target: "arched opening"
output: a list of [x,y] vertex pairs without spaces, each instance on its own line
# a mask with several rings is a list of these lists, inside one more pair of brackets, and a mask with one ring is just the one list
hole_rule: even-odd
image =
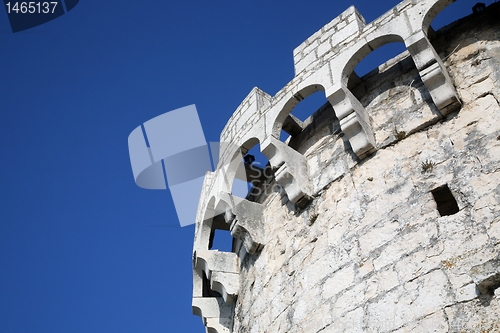
[[233,238],[229,231],[230,225],[226,221],[225,217],[226,211],[229,207],[226,202],[220,201],[213,211],[213,216],[209,222],[210,228],[210,232],[208,248],[210,250],[216,250],[226,252],[232,252],[233,248]]
[[257,139],[252,139],[245,142],[240,149],[235,158],[238,165],[232,188],[232,194],[239,197],[252,201],[258,201],[260,197],[264,194],[266,185],[273,179],[273,173],[268,159],[261,151],[260,144]]
[[[371,41],[360,49],[351,59],[346,66],[342,75],[344,82],[352,93],[359,101],[368,114],[378,147],[383,147],[401,140],[421,127],[424,123],[434,121],[443,117],[434,103],[427,88],[423,82],[412,58],[400,36],[396,35],[387,35]],[[361,77],[356,73],[362,73],[370,67],[375,68]]]
[[318,90],[306,97],[298,97],[303,99],[299,101],[297,105],[292,109],[291,114],[295,117],[304,122],[313,115],[315,111],[319,110],[324,104],[328,102],[326,98],[323,90]]
[[[350,72],[345,73],[347,78],[347,87],[360,101],[372,87],[370,86],[377,83],[383,83],[380,80],[380,75],[402,60],[410,57],[402,40],[398,42],[391,42],[387,44],[383,44],[379,47],[364,56],[361,53],[358,57],[362,59],[359,62],[350,64],[350,67],[354,69]],[[414,66],[413,62],[410,60],[411,64],[408,64]]]
[[381,46],[371,52],[360,61],[356,66],[351,76],[356,75],[359,79],[370,73],[377,73],[385,68],[383,67],[389,60],[394,58],[406,51],[406,47],[402,41],[400,42],[392,42]]
[[203,220],[196,232],[195,241],[195,248],[201,250],[209,250],[212,245],[213,239],[213,228],[216,227],[219,222],[216,218],[219,213],[215,210],[215,198],[216,197],[212,196],[206,205],[205,210],[203,216]]
[[428,30],[428,36],[431,41],[437,36],[436,32],[446,26],[445,30],[454,28],[448,25],[458,20],[473,14],[478,11],[476,6],[479,2],[484,3],[487,7],[496,1],[490,0],[486,1],[470,0],[464,1],[455,1],[447,6],[442,10],[434,17],[429,17],[425,19],[431,23]]
[[197,233],[197,241],[195,245],[196,249],[203,250],[217,250],[227,252],[232,252],[233,238],[229,232],[230,226],[226,221],[224,217],[228,206],[225,202],[220,201],[216,208],[215,204],[216,200],[213,196],[207,204],[203,219],[203,223],[201,223],[200,229]]
[[304,88],[293,96],[284,107],[280,118],[285,120],[281,120],[280,140],[285,143],[298,152],[305,154],[308,148],[312,146],[314,142],[327,135],[332,134],[332,125],[336,119],[335,114],[331,105],[326,98],[322,85],[312,85]]
[[283,124],[280,136],[280,140],[284,142],[291,140],[291,138],[300,134],[311,121],[314,114],[329,101],[325,97],[324,90],[318,90],[306,97],[299,93],[294,96],[298,103],[294,106]]
[[[494,9],[499,5],[490,0],[480,2],[476,1],[456,1],[445,8],[434,17],[427,18],[429,22],[428,36],[433,46],[444,62],[451,56],[457,53],[462,49],[481,40],[483,36],[488,39],[488,33],[478,35],[470,33],[479,25],[486,25],[491,24],[494,30],[498,19],[498,11]],[[480,62],[472,62],[473,66],[480,63]]]

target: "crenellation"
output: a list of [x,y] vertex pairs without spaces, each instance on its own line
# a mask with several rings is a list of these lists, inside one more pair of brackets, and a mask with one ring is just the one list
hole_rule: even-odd
[[326,33],[326,36],[330,36],[334,32],[338,30],[338,25],[346,19],[345,15],[346,16],[352,15],[354,11],[354,6],[350,6],[346,11],[339,15],[305,40],[305,41],[295,48],[293,52],[294,56],[300,53],[308,46],[315,41],[324,39]]
[[317,57],[320,59],[324,59],[326,54],[332,51],[333,45],[331,40],[329,39],[327,39],[319,45],[316,52],[317,52]]
[[[246,124],[256,116],[254,115],[260,115],[262,111],[268,107],[271,102],[271,96],[257,87],[254,87],[238,107],[233,115],[229,120],[221,133],[221,142],[232,142],[229,140],[238,134],[232,131],[239,130],[242,125]],[[220,155],[224,155],[222,151]]]
[[325,49],[325,44],[334,46],[340,43],[347,38],[362,29],[365,23],[364,19],[359,13],[353,5],[344,12],[310,37],[298,47],[294,51],[294,55],[295,71],[296,75],[306,68],[314,67],[314,63],[318,61],[325,52],[316,52],[320,48]]
[[[208,332],[463,332],[498,331],[500,276],[498,265],[500,245],[500,170],[498,166],[500,155],[500,76],[497,69],[500,62],[500,35],[497,20],[500,5],[493,5],[481,16],[471,16],[448,28],[436,32],[432,42],[428,39],[429,23],[451,0],[404,1],[368,25],[352,6],[294,49],[296,76],[272,97],[255,87],[238,107],[221,134],[220,162],[214,172],[207,172],[198,208],[193,255],[193,312],[202,317]],[[257,145],[268,159],[272,175],[258,185],[262,193],[241,198],[231,193],[234,178],[249,180],[241,158]],[[403,42],[407,50],[361,78],[353,72],[357,64],[374,49],[391,42]],[[297,120],[292,113],[296,105],[315,92],[324,94],[326,104],[304,121]],[[210,247],[215,229],[229,230],[233,237],[233,253],[213,251]],[[284,143],[279,139],[282,129],[291,135]],[[441,208],[456,201],[455,210]]]
[[315,39],[311,41],[306,41],[308,42],[307,46],[303,49],[301,53],[302,55],[301,59],[303,59],[313,52],[314,55],[315,51],[319,45],[319,41],[317,40],[320,38],[315,38]]

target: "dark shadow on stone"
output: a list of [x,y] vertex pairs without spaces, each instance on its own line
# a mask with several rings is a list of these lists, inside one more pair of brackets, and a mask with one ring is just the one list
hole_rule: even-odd
[[434,199],[437,205],[438,213],[439,211],[440,216],[447,216],[455,214],[459,212],[459,208],[457,203],[454,197],[447,184],[445,184],[431,191]]
[[498,273],[486,279],[477,285],[477,288],[479,292],[479,298],[481,302],[481,304],[485,306],[489,306],[491,301],[495,296],[495,290],[499,288],[500,286],[500,273]]

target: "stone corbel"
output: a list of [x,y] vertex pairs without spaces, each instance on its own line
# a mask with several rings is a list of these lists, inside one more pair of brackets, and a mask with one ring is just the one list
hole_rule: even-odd
[[223,193],[220,195],[226,202],[230,202],[232,208],[228,208],[225,215],[225,220],[230,226],[231,235],[235,238],[241,239],[248,253],[254,254],[261,250],[265,243],[264,231],[265,219],[262,205],[232,195],[228,193]]
[[419,31],[405,40],[407,48],[411,55],[422,80],[429,92],[434,103],[444,116],[459,108],[461,105],[454,86],[442,61],[423,31]]
[[218,297],[200,297],[198,298],[193,298],[192,303],[193,314],[201,317],[205,326],[207,327],[207,332],[226,333],[231,333],[233,324],[234,312],[234,308],[232,305],[225,303],[223,299]]
[[213,250],[199,250],[195,252],[195,268],[203,270],[210,281],[210,288],[222,295],[225,302],[230,303],[234,303],[239,290],[239,273],[238,258],[236,253],[228,252],[221,252]]
[[273,136],[268,136],[261,145],[262,151],[268,158],[272,167],[275,171],[275,179],[284,189],[288,196],[289,200],[301,207],[305,207],[311,200],[312,195],[307,162],[304,156]]
[[203,289],[203,272],[194,266],[193,273],[193,287],[192,310],[193,314],[201,317],[204,325],[207,327],[207,332],[228,333],[232,332],[234,313],[234,303],[227,303],[220,297],[204,297]]
[[340,124],[341,130],[346,136],[354,152],[358,158],[362,159],[368,155],[376,151],[376,144],[369,116],[364,108],[358,100],[350,91],[347,87],[342,86],[327,90],[327,98],[333,107]]

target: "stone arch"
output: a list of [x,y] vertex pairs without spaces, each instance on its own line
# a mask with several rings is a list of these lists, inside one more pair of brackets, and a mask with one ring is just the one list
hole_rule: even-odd
[[[291,136],[296,135],[302,132],[304,126],[302,122],[290,116],[291,112],[298,103],[314,93],[320,91],[325,92],[330,78],[329,72],[325,72],[328,66],[324,66],[322,70],[302,81],[296,78],[289,83],[282,91],[287,91],[275,106],[270,124],[270,130],[265,139],[261,142],[262,152],[268,159],[273,170],[276,181],[285,191],[290,201],[300,207],[306,207],[312,199],[312,187],[309,172],[309,168],[305,156],[280,140],[280,134],[284,126],[295,127],[291,131]],[[329,102],[325,93],[325,103]]]
[[219,213],[218,215],[221,214],[226,214],[227,211],[233,208],[234,208],[234,204],[231,202],[230,197],[223,194],[218,196],[216,203],[215,210],[215,211]]
[[288,99],[288,100],[283,107],[281,111],[278,115],[278,118],[274,121],[284,120],[300,102],[308,97],[314,93],[325,90],[323,85],[314,83],[316,84],[310,84],[302,88],[300,88],[298,92],[294,93],[292,97]]
[[428,8],[427,9],[425,13],[422,17],[422,23],[421,21],[422,30],[427,34],[429,30],[430,26],[430,25],[436,16],[446,7],[452,3],[456,1],[457,0],[435,0],[433,4]]
[[211,227],[212,223],[212,220],[215,215],[214,216],[215,210],[215,203],[216,199],[215,196],[212,195],[208,201],[206,205],[205,210],[203,216],[203,224],[207,225],[207,226]]
[[226,214],[231,211],[231,204],[225,200],[213,195],[208,201],[204,209],[201,223],[197,224],[199,229],[196,231],[195,250],[210,250],[212,247],[216,230],[220,230],[229,231],[229,226],[226,222],[227,219]]
[[240,145],[240,149],[241,149],[243,154],[246,155],[246,153],[252,149],[255,145],[260,144],[260,140],[259,139],[255,137],[252,137],[248,139],[244,139],[245,141]]
[[264,193],[266,184],[274,177],[268,156],[266,156],[262,150],[261,141],[256,138],[250,138],[243,143],[241,147],[241,151],[244,156],[244,161],[243,166],[245,179],[242,179],[248,187],[248,191],[245,195],[246,199],[257,202],[262,193]]
[[397,34],[390,33],[392,34],[381,35],[383,36],[377,36],[358,47],[356,51],[352,55],[343,67],[341,74],[341,80],[343,85],[348,86],[349,77],[353,72],[357,65],[366,57],[377,49],[385,45],[392,43],[397,43],[399,42],[404,44],[404,38]]
[[[430,98],[430,93],[420,76],[420,72],[416,66],[410,53],[407,48],[404,38],[398,34],[391,33],[377,36],[359,46],[349,59],[343,69],[341,76],[342,80],[341,84],[354,96],[350,97],[360,103],[360,110],[368,109],[364,111],[366,119],[370,120],[369,125],[373,133],[376,144],[378,148],[397,141],[416,130],[412,121],[400,122],[400,116],[394,118],[392,127],[381,127],[377,117],[387,114],[386,110],[374,110],[369,107],[371,101],[385,94],[389,90],[395,93],[404,91],[407,100],[412,101],[412,106],[404,109],[408,112],[415,112],[419,111],[418,118],[430,120],[441,116],[440,112],[432,105],[421,110],[416,107],[417,103],[433,104]],[[354,70],[361,61],[384,46],[396,43],[400,44],[399,54],[394,57],[392,55],[382,59],[380,66],[364,76],[358,77]],[[383,79],[391,70],[406,71],[411,75],[403,86],[400,82],[384,81],[377,82],[376,77]]]
[[[248,138],[243,138],[239,143],[232,145],[231,150],[227,154],[228,158],[220,170],[220,175],[224,178],[225,192],[234,194],[238,197],[245,198],[249,192],[243,193],[239,193],[241,190],[237,193],[234,192],[235,188],[234,188],[236,180],[239,180],[245,183],[251,183],[252,180],[258,180],[256,179],[263,175],[263,167],[254,166],[249,163],[244,161],[244,157],[256,146],[260,147],[261,141],[255,137],[250,137]],[[265,154],[264,155],[268,160],[269,158]]]
[[[287,121],[295,121],[288,118],[295,107],[297,105],[302,101],[314,93],[321,91],[325,91],[323,84],[315,83],[310,82],[303,87],[299,87],[298,91],[289,97],[282,107],[276,116],[273,122],[272,131],[272,135],[276,138],[280,138],[280,133],[283,127],[287,125]],[[295,125],[296,131],[300,129]],[[289,124],[292,126],[294,124]],[[288,133],[292,135],[292,133]]]
[[195,246],[195,250],[201,249],[202,250],[207,250],[210,248],[213,220],[215,216],[215,204],[216,198],[212,195],[205,206],[203,214],[202,219],[197,225],[199,229],[196,232]]
[[210,250],[213,236],[213,230],[218,226],[217,220],[217,216],[220,214],[217,208],[217,199],[215,195],[212,195],[208,201],[205,207],[201,223],[198,224],[200,229],[196,233],[197,237],[197,241],[195,245],[195,250]]

